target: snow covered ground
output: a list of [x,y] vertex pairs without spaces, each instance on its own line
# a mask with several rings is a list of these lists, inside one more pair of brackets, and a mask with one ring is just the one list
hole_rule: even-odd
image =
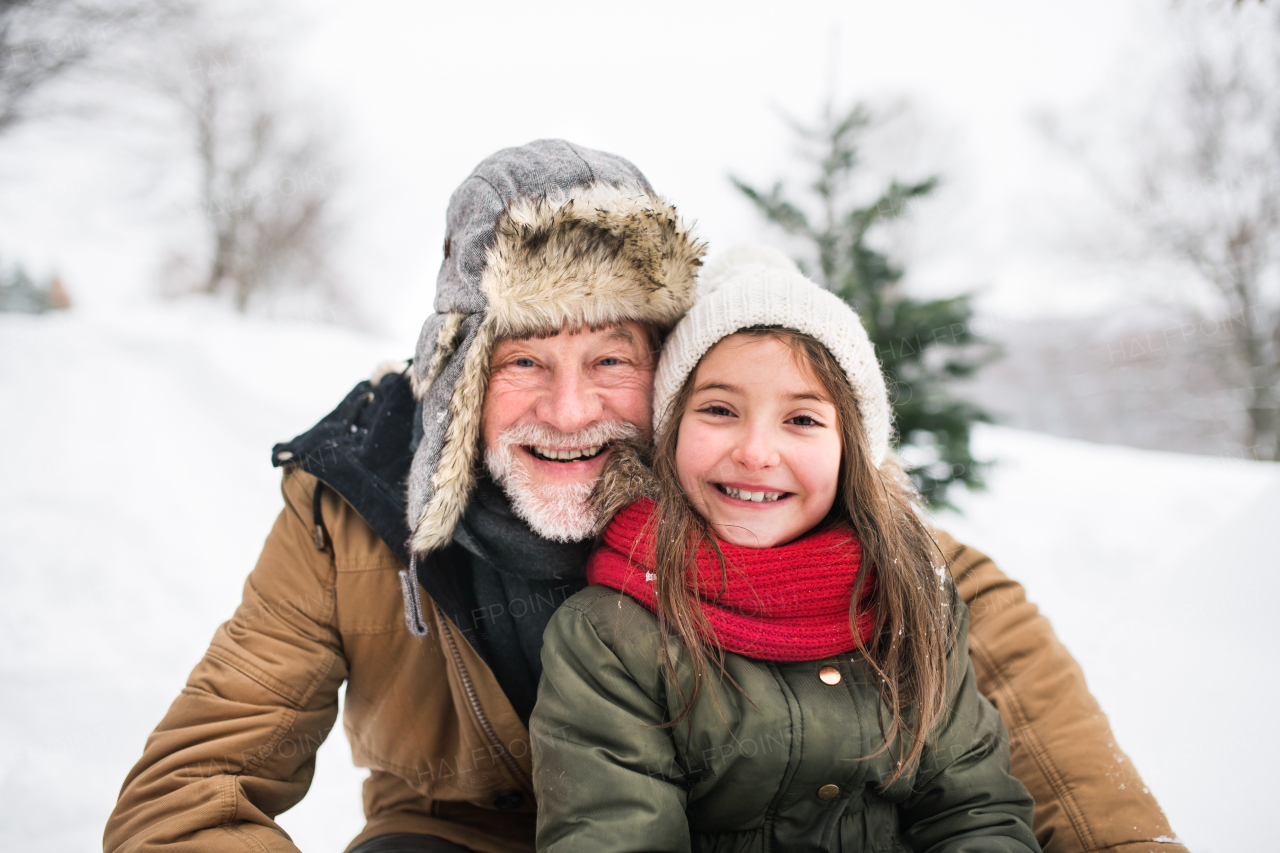
[[[0,445],[0,668],[0,849],[62,851],[94,850],[121,781],[219,623],[229,615],[279,506],[278,476],[268,462],[270,446],[312,425],[380,360],[409,354],[413,342],[380,340],[337,329],[231,317],[208,306],[190,304],[105,313],[0,318]],[[1280,598],[1280,561],[1275,542],[1280,516],[1280,465],[1185,456],[1087,444],[1000,428],[985,428],[976,437],[978,455],[1000,460],[987,493],[961,496],[966,515],[941,518],[956,535],[990,553],[1027,588],[1080,659],[1125,748],[1165,807],[1180,836],[1198,853],[1267,849],[1273,834],[1267,827],[1280,748],[1269,730],[1279,696],[1270,651],[1280,645],[1280,623],[1270,610]],[[361,826],[359,780],[341,734],[321,747],[312,794],[280,820],[305,851],[340,851]]]
[[1277,792],[1274,770],[1280,751],[1272,730],[1280,695],[1276,682],[1280,627],[1275,608],[1280,595],[1280,465],[1098,445],[1008,429],[985,428],[974,437],[977,457],[1002,461],[990,477],[991,490],[958,501],[966,515],[939,518],[954,535],[993,556],[1007,573],[1022,582],[1083,666],[1091,688],[1111,720],[1117,738],[1160,801],[1180,838],[1196,853],[1278,849],[1264,816],[1272,813]]

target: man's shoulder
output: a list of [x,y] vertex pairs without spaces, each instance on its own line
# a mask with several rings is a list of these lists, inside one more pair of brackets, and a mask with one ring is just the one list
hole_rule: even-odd
[[928,530],[944,559],[951,577],[961,589],[961,592],[967,602],[975,591],[967,588],[976,584],[981,587],[1008,581],[991,557],[973,546],[961,542],[944,530],[935,527]]
[[306,549],[331,553],[334,566],[339,570],[367,570],[386,568],[398,570],[402,567],[396,555],[345,498],[323,484],[319,479],[296,466],[285,466],[282,487],[286,510],[299,518],[310,533],[305,544]]
[[406,565],[409,531],[405,516],[404,486],[413,454],[416,404],[407,372],[389,372],[357,384],[334,409],[311,428],[287,442],[276,444],[272,451],[272,465],[289,466],[313,476],[339,495]]

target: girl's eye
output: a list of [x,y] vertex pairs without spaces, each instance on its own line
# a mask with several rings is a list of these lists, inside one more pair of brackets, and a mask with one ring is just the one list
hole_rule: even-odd
[[807,415],[799,415],[792,418],[789,422],[799,426],[821,426],[823,425],[811,416]]
[[726,407],[715,404],[711,404],[699,410],[700,412],[717,416],[732,416],[733,413]]

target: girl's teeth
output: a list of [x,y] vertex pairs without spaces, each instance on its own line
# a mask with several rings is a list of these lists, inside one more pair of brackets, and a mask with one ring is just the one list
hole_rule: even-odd
[[755,502],[771,502],[779,499],[782,493],[756,491],[748,491],[731,488],[732,487],[722,487],[728,496],[744,500]]

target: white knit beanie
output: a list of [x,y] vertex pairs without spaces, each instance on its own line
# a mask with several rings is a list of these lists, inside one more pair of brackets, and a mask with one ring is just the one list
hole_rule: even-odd
[[823,343],[844,370],[859,403],[872,461],[878,467],[888,458],[893,422],[882,372],[866,332],[855,312],[842,300],[806,278],[786,255],[771,247],[746,245],[731,248],[701,271],[697,301],[666,340],[656,372],[654,399],[655,428],[660,430],[673,414],[668,410],[685,381],[703,357],[718,341],[743,329],[758,326],[777,326],[807,334]]

